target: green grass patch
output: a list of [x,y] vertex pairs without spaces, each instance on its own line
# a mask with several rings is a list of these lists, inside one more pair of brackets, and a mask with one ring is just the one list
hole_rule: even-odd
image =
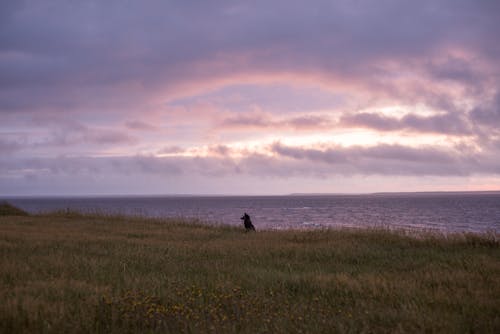
[[139,218],[61,212],[51,215],[0,217],[0,333],[36,332],[40,333],[81,332],[122,333],[126,332],[209,333],[232,333],[431,332],[463,332],[498,333],[500,329],[500,250],[497,234],[481,235],[464,234],[444,235],[427,234],[407,235],[403,232],[380,230],[264,231],[246,234],[242,228],[203,225],[196,221]]

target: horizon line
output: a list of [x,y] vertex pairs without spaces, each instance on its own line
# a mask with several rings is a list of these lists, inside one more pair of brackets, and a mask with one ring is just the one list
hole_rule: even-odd
[[396,191],[374,192],[356,192],[351,193],[333,192],[319,192],[304,193],[268,194],[220,194],[208,193],[202,194],[183,193],[161,194],[45,194],[23,195],[13,195],[1,194],[0,199],[19,198],[88,198],[92,197],[96,198],[103,197],[275,197],[298,196],[358,196],[381,195],[393,195],[404,194],[408,195],[445,194],[500,194],[500,190],[470,190],[448,191],[445,190],[441,191]]

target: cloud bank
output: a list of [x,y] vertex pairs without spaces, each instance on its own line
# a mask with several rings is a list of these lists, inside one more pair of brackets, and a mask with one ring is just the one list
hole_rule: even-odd
[[[438,189],[453,181],[453,187],[475,188],[469,178],[476,180],[478,189],[500,189],[500,44],[496,42],[500,29],[500,2],[484,0],[400,1],[313,1],[306,4],[299,1],[217,1],[198,3],[179,1],[121,1],[6,1],[0,7],[0,194],[31,194],[30,185],[54,185],[45,193],[92,193],[92,178],[117,179],[105,189],[95,188],[107,193],[161,192],[153,185],[162,184],[168,194],[168,184],[176,184],[175,191],[219,193],[218,181],[262,185],[262,193],[323,189],[319,180],[350,180],[353,192],[362,192],[399,177],[409,180],[432,177]],[[122,185],[130,175],[145,181]],[[337,192],[335,182],[330,182],[326,191]]]

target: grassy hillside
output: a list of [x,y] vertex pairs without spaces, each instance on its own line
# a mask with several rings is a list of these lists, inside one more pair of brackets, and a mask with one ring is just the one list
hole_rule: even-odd
[[23,210],[16,207],[7,202],[3,201],[0,201],[0,216],[26,216],[29,214]]
[[457,235],[449,237],[431,235],[412,237],[398,233],[376,230],[274,231],[251,233],[228,227],[211,227],[180,221],[82,215],[69,213],[41,216],[0,216],[0,333],[39,332],[103,332],[108,333],[139,332],[288,333],[311,332],[467,332],[500,333],[500,249],[496,236]]

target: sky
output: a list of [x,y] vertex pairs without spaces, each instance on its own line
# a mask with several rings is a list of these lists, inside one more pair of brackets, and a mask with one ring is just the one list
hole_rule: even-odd
[[0,5],[0,195],[223,194],[354,193],[397,191],[461,191],[500,190],[500,0],[372,1],[368,0],[254,1],[133,1],[1,0]]

